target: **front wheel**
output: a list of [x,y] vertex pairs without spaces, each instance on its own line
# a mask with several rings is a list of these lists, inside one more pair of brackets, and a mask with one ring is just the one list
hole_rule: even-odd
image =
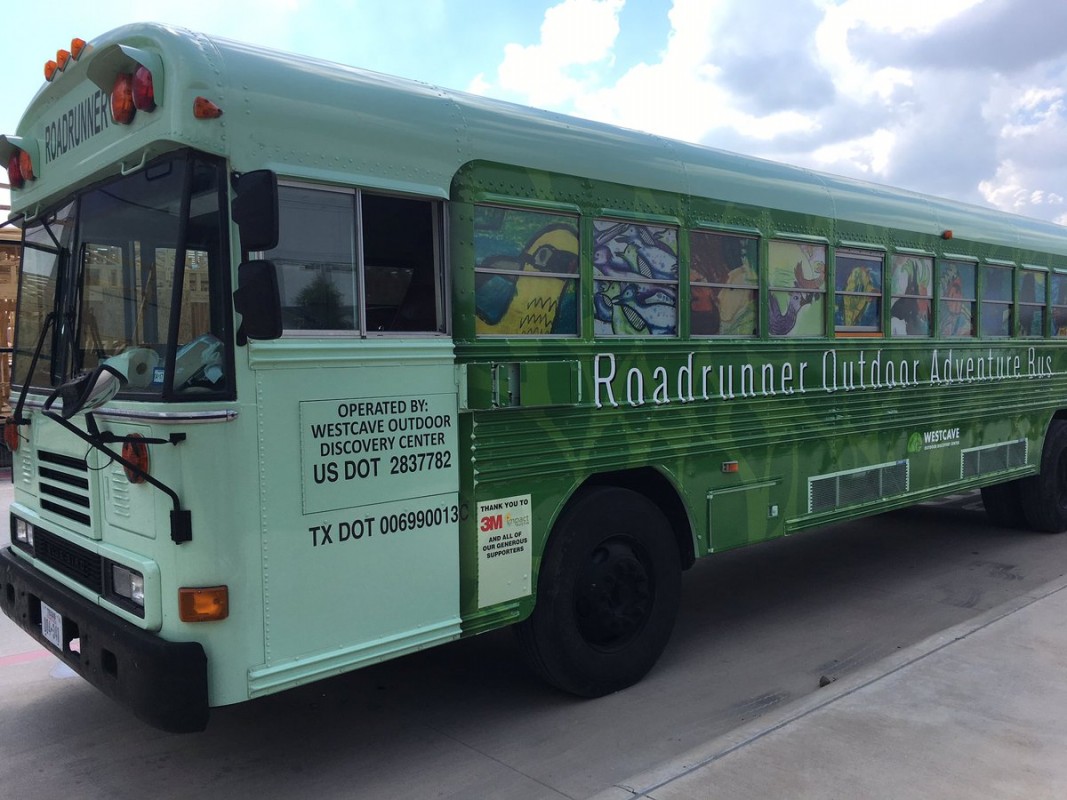
[[571,501],[555,525],[544,554],[539,575],[536,606],[531,616],[517,627],[519,640],[529,663],[546,681],[565,691],[584,697],[598,697],[627,687],[639,681],[653,666],[669,640],[679,604],[681,567],[678,549],[669,521],[649,499],[628,489],[602,487],[584,490]]
[[1039,475],[1019,480],[1019,488],[1023,511],[1030,527],[1035,530],[1051,533],[1059,533],[1067,530],[1067,423],[1055,419],[1048,429],[1043,448]]

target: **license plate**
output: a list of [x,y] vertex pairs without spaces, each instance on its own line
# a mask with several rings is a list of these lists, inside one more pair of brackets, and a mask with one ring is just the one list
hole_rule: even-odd
[[60,651],[64,651],[63,638],[63,621],[62,617],[58,612],[42,602],[41,605],[41,624],[43,636]]

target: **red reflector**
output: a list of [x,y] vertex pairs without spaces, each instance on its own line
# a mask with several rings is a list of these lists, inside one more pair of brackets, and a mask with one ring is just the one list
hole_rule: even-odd
[[14,151],[9,158],[7,168],[8,182],[11,187],[17,189],[21,189],[25,182],[24,178],[21,171],[19,153]]
[[223,112],[221,108],[211,101],[201,96],[197,96],[194,101],[194,117],[198,119],[212,119],[220,117]]
[[146,111],[152,111],[156,106],[154,98],[154,87],[152,74],[145,66],[139,66],[133,76],[132,91],[133,103],[137,110]]
[[133,98],[133,77],[129,74],[121,73],[116,76],[111,95],[111,112],[114,121],[120,124],[129,124],[132,120],[136,111]]
[[[150,463],[148,447],[144,442],[140,441],[143,437],[138,434],[130,434],[124,441],[121,454],[123,459],[135,465],[146,475],[149,471]],[[145,475],[139,473],[124,465],[124,470],[129,483],[138,484],[145,482]]]
[[731,474],[739,472],[739,466],[738,462],[734,461],[728,461],[722,463],[722,472],[726,474]]
[[4,443],[12,453],[18,450],[20,441],[20,437],[18,429],[20,427],[10,420],[4,424],[3,435]]

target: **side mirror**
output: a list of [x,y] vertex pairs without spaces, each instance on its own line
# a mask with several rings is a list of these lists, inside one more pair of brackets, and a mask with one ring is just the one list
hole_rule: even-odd
[[268,170],[257,170],[236,176],[232,181],[235,195],[231,208],[232,217],[239,230],[242,250],[245,252],[269,250],[277,246],[279,235],[278,191],[276,175]]
[[49,412],[57,396],[62,402],[61,415],[63,419],[68,419],[77,414],[90,411],[103,405],[114,397],[125,384],[125,379],[118,370],[107,364],[101,364],[90,373],[81,375],[61,385],[49,396],[44,405],[44,410]]
[[238,268],[238,287],[233,296],[235,310],[243,316],[237,335],[237,344],[243,346],[250,339],[270,340],[280,338],[282,334],[281,302],[276,270],[273,262],[262,260],[254,260],[241,263]]

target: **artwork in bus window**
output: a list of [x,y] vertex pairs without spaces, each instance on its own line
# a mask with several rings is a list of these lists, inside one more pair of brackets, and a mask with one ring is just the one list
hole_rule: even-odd
[[983,271],[983,286],[981,308],[981,335],[986,336],[1006,337],[1011,335],[1012,285],[1012,268],[984,266]]
[[1054,273],[1051,277],[1053,325],[1053,334],[1058,337],[1067,336],[1067,275]]
[[476,330],[479,335],[577,335],[577,284],[579,244],[576,220],[570,216],[484,206],[475,208]]
[[646,225],[608,220],[596,220],[593,260],[595,278],[594,291],[594,332],[598,335],[674,335],[677,331],[677,288],[678,276],[677,229],[665,226]]
[[758,333],[757,301],[758,297],[757,254],[757,239],[702,232],[690,232],[690,284],[691,332],[695,335],[753,336]]
[[892,268],[892,280],[891,331],[894,336],[930,336],[932,331],[931,314],[932,306],[933,273],[932,258],[898,255],[893,257]]
[[1019,335],[1024,337],[1044,335],[1044,306],[1046,294],[1046,273],[1029,270],[1022,270],[1019,274]]
[[826,279],[826,247],[822,245],[777,241],[769,245],[769,277],[771,289],[769,297],[769,327],[772,335],[794,337],[823,335]]
[[939,332],[942,337],[968,337],[974,334],[975,265],[966,263],[952,262],[941,263],[939,278],[939,309],[940,315]]
[[881,298],[883,279],[881,261],[868,258],[858,258],[839,255],[836,264],[836,279],[835,328],[839,331],[879,332],[881,328]]

